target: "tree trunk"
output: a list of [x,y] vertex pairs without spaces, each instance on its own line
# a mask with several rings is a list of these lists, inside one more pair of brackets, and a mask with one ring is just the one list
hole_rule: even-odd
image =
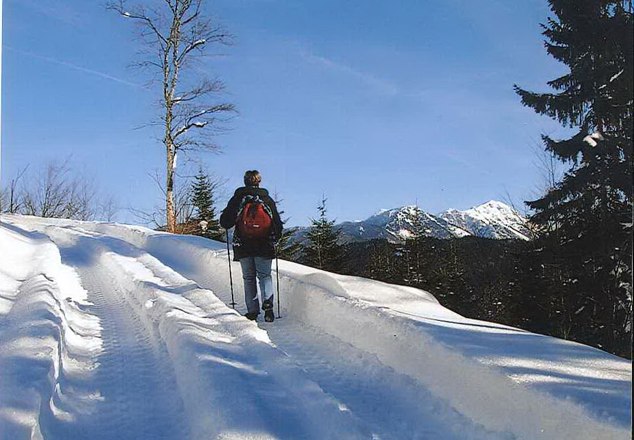
[[166,194],[167,227],[169,232],[176,233],[176,218],[173,193],[174,187],[174,174],[176,149],[175,140],[172,133],[172,126],[174,114],[174,94],[178,78],[179,64],[177,60],[178,45],[181,40],[180,31],[181,22],[177,11],[175,11],[172,18],[169,41],[164,54],[164,81],[163,85],[166,114],[165,125],[166,129],[165,136],[165,142],[167,153]]
[[176,223],[173,194],[174,180],[174,152],[172,147],[168,144],[167,149],[167,159],[166,182],[166,204],[167,226],[168,232],[175,233],[176,229]]

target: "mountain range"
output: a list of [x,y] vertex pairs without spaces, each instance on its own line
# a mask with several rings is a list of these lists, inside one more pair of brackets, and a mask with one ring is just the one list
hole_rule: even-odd
[[[496,239],[511,239],[530,240],[531,233],[527,225],[527,220],[511,207],[504,203],[493,200],[464,211],[450,209],[435,215],[427,212],[416,206],[410,205],[394,209],[382,210],[368,218],[360,221],[348,221],[337,224],[336,227],[341,230],[343,243],[382,239],[397,243],[413,237],[418,226],[424,231],[424,235],[441,239],[458,238],[469,236]],[[299,240],[304,240],[308,228],[300,228],[295,236]]]

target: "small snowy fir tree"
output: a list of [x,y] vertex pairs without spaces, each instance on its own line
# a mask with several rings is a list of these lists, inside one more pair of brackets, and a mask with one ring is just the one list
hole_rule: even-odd
[[210,180],[209,176],[201,168],[196,176],[191,188],[191,202],[194,208],[193,221],[193,234],[198,235],[217,240],[222,238],[222,232],[216,217],[214,202],[214,186]]
[[569,69],[564,75],[548,82],[551,92],[537,93],[515,87],[524,104],[574,130],[574,134],[568,139],[556,139],[543,135],[545,148],[570,167],[563,179],[539,199],[527,203],[535,212],[531,219],[541,233],[536,247],[541,250],[537,255],[551,282],[551,294],[539,298],[550,313],[559,336],[592,344],[616,353],[625,354],[631,347],[632,170],[633,32],[632,7],[630,1],[601,0],[550,0],[549,4],[555,16],[543,25],[546,51]]
[[303,246],[303,263],[316,268],[328,271],[340,271],[342,263],[344,262],[344,253],[343,248],[338,242],[341,234],[340,230],[335,228],[335,220],[328,220],[326,213],[326,198],[323,198],[318,208],[320,215],[318,219],[311,219],[311,225],[307,234],[307,241]]

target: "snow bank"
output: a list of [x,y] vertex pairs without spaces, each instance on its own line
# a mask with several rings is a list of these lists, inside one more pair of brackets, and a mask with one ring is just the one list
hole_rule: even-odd
[[46,236],[36,233],[28,233],[10,225],[0,224],[0,293],[2,307],[0,320],[0,438],[41,438],[48,421],[52,418],[70,422],[72,412],[90,413],[99,399],[98,391],[82,388],[81,384],[95,367],[90,359],[101,349],[99,334],[99,320],[83,310],[87,304],[85,293],[78,282],[78,277],[72,269],[61,264],[59,252]]

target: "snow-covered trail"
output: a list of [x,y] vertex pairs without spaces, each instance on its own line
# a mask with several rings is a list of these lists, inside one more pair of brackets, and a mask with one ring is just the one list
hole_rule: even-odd
[[631,365],[594,349],[494,324],[468,320],[442,307],[427,292],[349,277],[337,276],[281,261],[282,317],[273,323],[253,323],[241,317],[243,303],[239,265],[233,263],[237,312],[231,309],[226,254],[223,246],[197,237],[174,236],[128,226],[10,216],[0,231],[0,438],[68,439],[93,438],[145,439],[254,438],[506,439],[523,438],[629,438],[627,415],[631,409]]
[[70,265],[77,271],[82,287],[88,292],[87,299],[94,305],[89,310],[100,319],[103,350],[95,359],[99,368],[95,369],[94,386],[100,389],[102,402],[95,414],[77,424],[86,427],[77,433],[73,433],[70,426],[59,435],[50,438],[79,438],[80,433],[90,439],[134,438],[179,439],[188,437],[188,431],[184,423],[183,403],[177,387],[175,376],[164,343],[152,333],[152,329],[144,326],[141,316],[127,303],[131,293],[117,282],[116,273],[104,271],[100,260],[93,260],[93,249],[86,247],[75,251],[74,246],[64,247],[64,240],[56,235],[62,263]]
[[[627,361],[590,347],[497,324],[467,319],[442,307],[430,294],[416,289],[327,273],[292,263],[280,261],[282,314],[306,329],[318,329],[317,333],[332,336],[378,360],[383,365],[411,379],[434,397],[432,405],[446,405],[473,421],[474,425],[461,432],[460,423],[445,411],[437,411],[431,419],[439,422],[445,430],[440,438],[450,437],[452,432],[460,431],[459,438],[478,436],[478,425],[484,426],[491,437],[509,435],[513,438],[564,438],[587,439],[629,438],[631,427],[631,364]],[[124,233],[126,240],[143,243],[143,247],[169,266],[215,292],[226,304],[230,303],[226,250],[222,246],[197,237],[175,237],[163,234],[142,237],[136,232]],[[240,308],[241,283],[239,264],[232,263],[235,295]],[[318,351],[321,341],[309,350]],[[433,421],[425,420],[426,427],[433,425]]]
[[[41,407],[55,408],[55,398],[44,394],[39,408],[33,408],[38,434],[51,439],[88,438],[133,439],[241,438],[362,438],[371,435],[353,414],[345,411],[267,341],[266,334],[239,316],[220,310],[225,307],[213,295],[180,276],[143,251],[123,241],[87,231],[52,226],[42,229],[58,248],[62,264],[77,271],[81,286],[87,293],[88,310],[99,322],[101,350],[93,356],[90,381],[97,396],[95,408],[89,412],[71,411],[67,417],[57,417],[58,411],[52,410],[50,416],[42,417]],[[14,438],[19,438],[19,427],[9,430]],[[60,362],[54,369],[64,372],[66,365]],[[59,381],[49,384],[54,389],[59,388]],[[11,227],[13,233],[22,234],[19,228]],[[66,341],[60,340],[57,345],[63,347]],[[228,317],[235,324],[224,322]]]
[[[515,438],[512,434],[489,431],[456,411],[444,400],[434,395],[417,381],[383,364],[375,354],[360,349],[290,315],[285,315],[273,323],[264,323],[260,315],[257,326],[266,331],[272,343],[283,352],[306,373],[307,377],[339,402],[339,407],[356,415],[370,431],[375,438],[386,439],[504,439]],[[225,279],[228,269],[219,274],[213,266],[204,272],[190,266],[192,262],[169,258],[162,254],[162,261],[178,272],[192,276],[202,286],[210,289],[228,306],[231,302],[230,287]],[[239,265],[233,262],[234,298],[237,303],[236,309],[241,313],[245,312]],[[324,314],[323,319],[341,319],[337,316],[330,317]]]
[[[140,249],[128,243],[78,228],[63,228],[52,226],[43,230],[59,249],[62,263],[75,269],[91,303],[90,312],[99,318],[104,348],[94,361],[99,365],[93,381],[94,387],[100,390],[102,402],[94,413],[70,426],[56,429],[54,419],[43,428],[49,438],[80,438],[79,432],[88,438],[181,439],[190,438],[190,426],[184,422],[188,418],[169,354],[169,342],[141,316],[156,299],[149,297],[144,304],[134,304],[139,285],[125,286],[133,276],[174,290],[197,289],[196,285]],[[489,432],[458,413],[443,401],[435,397],[410,378],[382,365],[376,357],[290,318],[284,318],[272,324],[259,323],[288,362],[301,371],[302,379],[316,388],[335,404],[339,413],[349,415],[351,425],[363,426],[352,438],[398,439],[402,438],[493,439],[510,437]],[[311,424],[310,417],[293,417],[292,407],[305,405],[305,399],[293,400],[293,392],[282,383],[266,383],[265,379],[253,383],[244,384],[231,391],[235,400],[259,400],[257,412],[265,412],[265,428],[281,438],[294,438],[304,424]],[[212,312],[202,298],[191,297],[191,307],[199,303],[202,313]],[[338,439],[346,433],[339,426],[329,437]],[[293,426],[286,433],[276,426]],[[110,429],[107,424],[113,420],[120,422]],[[236,420],[235,431],[240,432],[240,420]],[[328,422],[322,418],[318,423],[327,426]],[[316,434],[314,428],[303,433]],[[255,327],[254,323],[244,322],[248,326]],[[264,369],[276,366],[261,365]]]

